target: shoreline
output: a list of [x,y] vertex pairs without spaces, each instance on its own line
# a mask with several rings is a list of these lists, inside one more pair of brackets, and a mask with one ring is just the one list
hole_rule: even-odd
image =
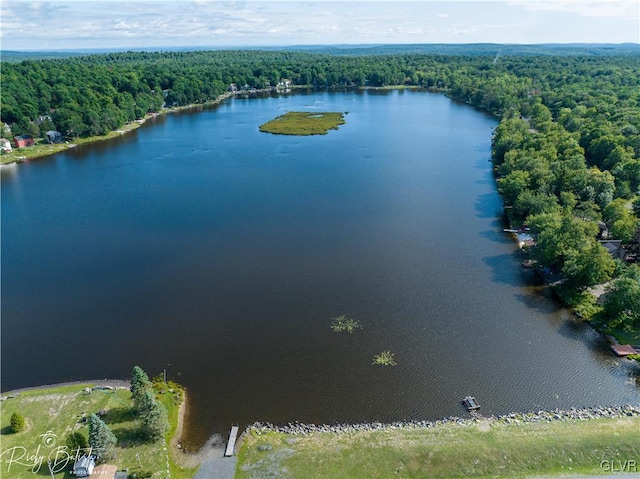
[[[213,434],[198,450],[192,451],[183,450],[183,437],[185,429],[188,398],[186,387],[180,385],[182,389],[182,400],[179,406],[176,429],[171,437],[166,443],[173,462],[176,466],[187,469],[197,468],[206,460],[221,454],[224,450],[223,439],[219,434]],[[99,379],[97,380],[78,380],[38,386],[31,386],[0,392],[0,401],[5,402],[18,397],[23,393],[32,392],[43,392],[60,388],[76,386],[97,387],[109,387],[115,389],[130,389],[130,381],[119,379]]]
[[120,388],[125,387],[129,390],[130,386],[130,380],[114,379],[108,379],[89,380],[83,380],[63,382],[54,384],[50,384],[38,386],[32,386],[9,390],[7,391],[0,391],[0,395],[4,396],[19,394],[24,392],[40,390],[44,390],[70,386],[88,385],[95,386],[110,386],[114,388]]
[[182,468],[192,469],[197,468],[205,461],[216,456],[218,452],[215,447],[217,439],[216,433],[208,439],[198,450],[193,452],[187,451],[183,448],[183,439],[188,399],[186,387],[182,386],[182,392],[183,396],[182,401],[179,407],[176,430],[168,442],[168,448],[174,464]]
[[[593,316],[586,316],[580,313],[576,306],[569,304],[559,289],[559,282],[552,282],[548,277],[541,273],[538,265],[534,265],[531,269],[534,275],[538,276],[543,282],[543,287],[551,292],[560,303],[562,308],[566,308],[575,318],[580,323],[585,324],[601,337],[604,342],[609,346],[608,350],[611,355],[620,359],[625,359],[636,362],[640,364],[640,355],[629,355],[633,357],[623,356],[618,356],[611,351],[611,346],[621,344],[619,339],[609,331],[600,327],[600,324],[593,320]],[[528,258],[530,257],[523,248],[522,244],[514,232],[502,230],[508,233],[511,238],[519,247],[516,253],[523,257]],[[587,288],[585,292],[593,296],[597,302],[606,291],[598,295],[593,291],[605,285],[599,284]],[[523,264],[521,268],[526,268]]]
[[[290,421],[282,425],[258,421],[246,426],[244,432],[255,431],[269,431],[296,434],[304,434],[312,432],[352,432],[358,430],[368,430],[431,427],[447,424],[468,424],[480,421],[492,421],[508,423],[513,422],[534,422],[578,419],[582,420],[609,417],[640,416],[640,405],[624,404],[622,405],[602,406],[594,405],[590,407],[531,411],[521,411],[489,416],[475,415],[468,417],[451,416],[433,420],[404,420],[385,423],[376,421],[357,423],[309,424],[297,421]],[[1,393],[4,400],[24,392],[35,391],[43,391],[62,387],[87,385],[103,387],[109,386],[115,388],[130,388],[130,381],[115,379],[74,381],[15,389]],[[170,441],[170,446],[172,450],[183,456],[193,456],[200,455],[204,447],[214,443],[218,434],[213,434],[197,452],[186,452],[177,446],[182,445],[188,398],[186,388],[181,385],[183,389],[183,398],[179,407],[177,428]]]
[[243,90],[221,94],[216,99],[204,102],[172,107],[164,107],[159,111],[146,114],[143,118],[137,119],[125,124],[119,128],[111,131],[104,135],[73,139],[74,143],[69,142],[53,145],[37,145],[30,147],[15,149],[11,152],[29,153],[31,151],[27,148],[47,148],[47,150],[36,151],[32,156],[19,155],[21,156],[10,157],[9,161],[4,161],[5,154],[0,157],[0,168],[48,157],[71,149],[81,145],[96,143],[108,140],[122,136],[136,130],[143,125],[149,120],[161,116],[179,112],[201,109],[215,106],[230,98],[240,96],[248,96],[256,94],[271,93],[289,93],[295,89],[302,89],[313,88],[313,86],[307,85],[293,85],[285,89],[275,87],[271,87],[264,89],[259,89]]
[[341,426],[289,427],[285,430],[263,429],[249,429],[238,458],[236,478],[267,477],[338,477],[358,479],[364,477],[443,478],[484,477],[506,478],[523,477],[594,477],[615,472],[629,472],[624,477],[638,477],[638,428],[640,424],[640,406],[625,406],[608,408],[572,409],[564,411],[506,415],[499,419],[478,417],[470,419],[451,418],[443,421]]
[[[157,117],[174,113],[201,109],[215,106],[220,104],[229,98],[268,93],[290,93],[294,90],[317,89],[312,85],[292,85],[286,88],[271,87],[260,89],[241,90],[232,92],[226,92],[220,95],[216,99],[207,101],[203,103],[194,103],[186,105],[170,107],[164,107],[159,111],[146,114],[143,118],[134,120],[104,135],[73,139],[74,143],[67,142],[53,145],[37,145],[28,148],[41,149],[31,156],[27,155],[11,156],[9,160],[5,162],[3,158],[7,154],[0,156],[0,168],[16,165],[34,160],[48,157],[71,149],[81,145],[96,143],[119,137],[136,130],[149,120]],[[328,87],[329,90],[336,89],[352,89],[360,91],[382,91],[407,90],[424,91],[432,93],[446,93],[446,90],[430,88],[412,85],[390,85],[381,87],[344,85],[337,87]],[[12,150],[14,152],[28,153],[33,150],[22,148]]]
[[421,420],[398,421],[389,423],[374,422],[349,424],[324,424],[320,425],[295,422],[290,422],[286,425],[280,426],[269,423],[256,422],[248,426],[244,433],[260,435],[265,433],[274,432],[296,435],[304,435],[316,433],[348,434],[359,431],[368,431],[408,429],[433,428],[447,426],[465,426],[475,425],[480,422],[512,424],[551,422],[574,420],[586,420],[608,418],[640,417],[640,405],[627,404],[619,406],[594,406],[583,408],[544,410],[533,412],[514,412],[495,416],[449,417],[433,421]]
[[[640,418],[640,403],[620,405],[531,411],[527,412],[514,412],[491,416],[473,415],[469,417],[447,417],[435,420],[404,420],[387,423],[376,422],[319,424],[310,424],[294,421],[283,424],[275,424],[267,422],[256,422],[245,427],[236,445],[236,451],[240,451],[244,437],[256,437],[271,433],[281,433],[296,436],[308,436],[316,434],[349,435],[362,432],[451,428],[466,428],[480,425],[484,426],[535,423],[553,423],[565,421],[584,421],[602,419]],[[209,467],[223,456],[225,438],[218,434],[214,434],[196,451],[185,451],[182,447],[185,432],[188,395],[183,386],[183,396],[179,408],[176,428],[171,437],[165,443],[173,464],[182,469],[196,469],[207,463]],[[130,382],[126,380],[107,379],[88,381],[75,381],[16,389],[3,394],[3,400],[10,400],[7,394],[19,395],[20,392],[41,391],[69,386],[105,386],[128,389]]]

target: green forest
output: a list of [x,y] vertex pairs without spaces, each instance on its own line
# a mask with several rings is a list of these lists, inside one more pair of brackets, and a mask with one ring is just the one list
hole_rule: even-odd
[[[24,134],[43,138],[48,130],[60,131],[65,139],[101,135],[164,108],[211,102],[229,90],[232,83],[238,90],[270,89],[286,78],[294,86],[336,89],[403,85],[438,91],[497,116],[500,122],[494,133],[492,158],[498,187],[510,227],[531,233],[536,243],[527,251],[539,272],[553,285],[563,300],[605,332],[616,335],[621,341],[640,343],[640,268],[637,264],[640,234],[640,54],[618,54],[543,54],[535,51],[520,55],[411,53],[395,48],[388,54],[341,50],[335,52],[269,51],[126,52],[4,63],[1,71],[3,138]],[[607,294],[598,303],[588,287],[602,285]]]

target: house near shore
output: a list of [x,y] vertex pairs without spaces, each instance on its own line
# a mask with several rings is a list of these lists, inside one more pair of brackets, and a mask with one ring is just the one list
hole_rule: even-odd
[[35,142],[32,136],[28,135],[20,135],[22,136],[18,136],[14,137],[14,143],[16,147],[16,148],[20,148],[30,146],[34,146]]
[[603,240],[599,242],[606,248],[613,259],[618,259],[621,261],[625,261],[627,256],[627,251],[622,245],[622,240]]
[[61,143],[64,141],[61,132],[51,130],[46,133],[49,143],[53,144],[56,143]]
[[282,79],[278,82],[277,87],[280,88],[290,88],[292,84],[292,80],[290,79]]
[[228,91],[232,93],[236,92],[238,91],[238,87],[236,83],[231,83],[228,88]]
[[6,153],[11,152],[12,150],[11,144],[9,140],[3,138],[1,139],[0,140],[0,150]]
[[520,249],[527,248],[531,248],[535,246],[536,244],[534,239],[532,235],[528,233],[523,232],[520,232],[516,233],[516,237]]
[[73,474],[77,477],[89,477],[93,473],[95,466],[95,458],[92,456],[83,455],[75,461],[73,468]]

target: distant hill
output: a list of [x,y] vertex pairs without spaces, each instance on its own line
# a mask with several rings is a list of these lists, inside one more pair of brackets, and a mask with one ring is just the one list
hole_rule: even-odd
[[277,49],[283,49],[339,55],[370,55],[393,54],[427,54],[484,56],[489,55],[532,56],[556,56],[579,55],[595,56],[640,55],[640,44],[627,43],[623,44],[542,44],[530,45],[480,43],[482,44],[421,44],[375,45],[329,45],[307,46],[293,46]]
[[2,62],[19,62],[25,60],[49,59],[127,51],[147,52],[171,51],[180,52],[218,50],[247,50],[296,51],[347,56],[402,54],[429,54],[482,56],[491,55],[526,56],[572,56],[576,55],[599,56],[640,55],[640,44],[635,43],[613,44],[538,44],[530,45],[480,43],[476,44],[408,44],[316,45],[270,46],[261,47],[251,46],[240,47],[236,46],[222,47],[164,47],[87,49],[32,52],[12,51],[0,51]]
[[74,52],[61,52],[57,51],[35,52],[7,51],[0,51],[0,57],[2,62],[19,62],[27,60],[40,60],[45,59],[66,58],[76,56],[85,55],[88,53]]

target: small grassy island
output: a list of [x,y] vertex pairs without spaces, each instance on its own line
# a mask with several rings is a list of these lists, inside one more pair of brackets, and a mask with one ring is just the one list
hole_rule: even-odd
[[326,135],[329,130],[335,130],[345,122],[343,113],[337,112],[289,112],[259,126],[260,131],[276,134],[305,136],[312,135]]

